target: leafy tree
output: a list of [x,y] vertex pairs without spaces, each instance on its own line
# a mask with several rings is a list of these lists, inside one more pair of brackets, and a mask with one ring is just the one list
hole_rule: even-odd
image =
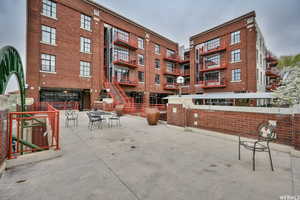
[[277,67],[279,68],[283,68],[287,67],[296,66],[300,67],[298,64],[300,63],[300,54],[296,54],[298,55],[290,56],[281,56],[279,60],[278,59],[278,63]]
[[287,105],[291,106],[293,105],[300,104],[300,62],[292,67],[285,67],[282,71],[283,75],[283,79],[281,83],[281,86],[277,88],[274,92],[274,94],[276,98],[275,103],[282,105]]

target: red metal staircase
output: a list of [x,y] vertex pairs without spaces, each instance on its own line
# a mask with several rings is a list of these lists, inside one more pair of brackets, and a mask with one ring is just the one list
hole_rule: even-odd
[[128,97],[125,92],[120,86],[119,83],[115,82],[111,83],[112,82],[105,82],[105,87],[109,89],[109,93],[110,95],[113,99],[114,105],[119,105],[123,104],[126,107],[131,106],[133,102],[133,99]]

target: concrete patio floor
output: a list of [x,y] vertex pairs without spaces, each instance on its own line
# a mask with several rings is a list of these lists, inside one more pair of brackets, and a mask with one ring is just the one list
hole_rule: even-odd
[[225,139],[204,131],[197,132],[188,132],[162,124],[155,126],[148,126],[145,119],[131,116],[121,117],[122,128],[106,128],[89,131],[87,127],[88,120],[85,113],[80,113],[79,128],[63,128],[65,122],[61,119],[61,140],[63,155],[62,157],[9,169],[0,180],[0,200],[15,200],[19,199],[26,200],[83,200],[87,199],[92,200],[132,200],[136,199],[147,200],[173,200],[226,199],[234,200],[259,199],[278,199],[284,195],[300,195],[300,158],[296,158],[287,153],[272,151],[275,171],[271,172],[268,158],[266,153],[257,153],[256,171],[252,172],[251,152],[242,149],[242,161],[237,160],[237,143],[229,139]]

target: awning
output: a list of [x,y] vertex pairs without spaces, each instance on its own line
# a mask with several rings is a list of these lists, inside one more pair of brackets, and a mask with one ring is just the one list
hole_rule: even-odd
[[182,95],[180,98],[178,95],[174,95],[163,98],[166,99],[177,98],[196,99],[271,99],[275,98],[273,94],[274,93],[269,92],[269,93],[264,92],[258,93],[240,93],[227,92],[223,93],[211,93],[192,95]]

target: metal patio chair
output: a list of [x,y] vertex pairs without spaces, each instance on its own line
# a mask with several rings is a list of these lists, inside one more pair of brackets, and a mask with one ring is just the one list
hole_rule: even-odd
[[242,146],[246,149],[252,151],[252,159],[253,171],[255,171],[255,153],[258,152],[268,152],[272,172],[273,171],[274,171],[272,159],[271,152],[269,145],[270,141],[275,141],[277,137],[275,130],[275,126],[272,125],[267,122],[263,122],[265,123],[260,124],[257,130],[258,132],[257,139],[253,141],[249,141],[243,140],[241,139],[241,135],[239,135],[238,152],[238,159],[241,160],[241,146]]
[[116,115],[118,114],[114,114],[108,118],[109,120],[109,127],[113,127],[114,121],[116,126],[117,127],[121,127],[120,116]]
[[73,110],[66,110],[65,113],[65,127],[69,127],[69,126],[70,121],[74,121],[73,122],[74,127],[78,127],[78,113]]
[[87,115],[89,119],[89,123],[88,126],[91,131],[95,126],[97,124],[98,124],[98,128],[101,127],[102,129],[102,125],[104,120],[101,116],[97,115],[95,115],[91,112],[87,112]]

